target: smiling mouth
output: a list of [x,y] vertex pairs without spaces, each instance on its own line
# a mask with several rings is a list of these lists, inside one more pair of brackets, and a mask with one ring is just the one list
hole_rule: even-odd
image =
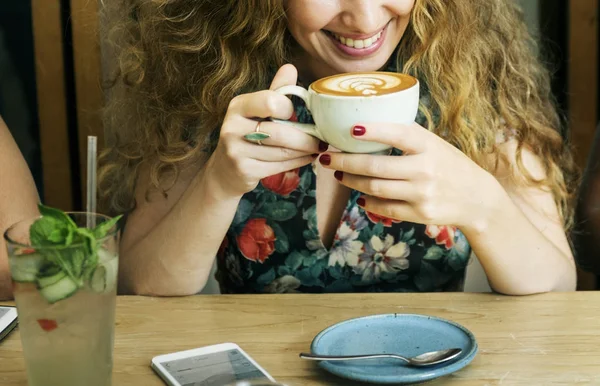
[[329,36],[339,42],[343,45],[350,48],[359,49],[365,49],[370,47],[378,41],[382,36],[385,30],[389,24],[389,21],[380,31],[368,37],[360,39],[356,39],[351,37],[341,35],[331,31],[323,30]]
[[375,43],[381,38],[383,32],[381,31],[377,34],[365,39],[357,39],[347,38],[343,36],[333,33],[334,32],[324,31],[329,35],[344,45],[351,48],[362,49],[371,47]]

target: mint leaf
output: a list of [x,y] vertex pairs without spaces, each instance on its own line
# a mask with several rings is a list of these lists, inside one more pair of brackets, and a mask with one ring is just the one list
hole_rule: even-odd
[[106,236],[108,232],[109,231],[115,226],[120,219],[121,219],[122,215],[120,215],[98,225],[94,228],[92,232],[96,239],[100,239]]
[[67,250],[52,249],[44,251],[44,254],[48,261],[56,265],[72,279],[76,283],[80,286],[82,285],[82,281],[80,277],[76,276],[74,272],[74,268],[71,263],[70,259],[68,258],[70,250]]
[[78,228],[74,231],[78,235],[81,242],[85,243],[88,254],[93,255],[96,253],[97,247],[97,243],[96,238],[93,231],[86,228]]
[[73,219],[60,210],[39,204],[39,210],[42,216],[31,225],[29,232],[32,246],[39,246],[39,252],[45,259],[43,268],[37,273],[38,278],[54,275],[61,271],[68,275],[81,288],[84,284],[84,280],[88,279],[97,267],[99,259],[98,252],[99,246],[98,239],[105,237],[108,233],[118,222],[122,216],[118,216],[100,224],[93,229],[79,228]]
[[76,228],[77,226],[75,222],[68,215],[62,211],[58,209],[49,207],[44,205],[40,203],[38,204],[38,208],[42,216],[45,217],[54,218],[57,222],[62,223],[71,227]]
[[54,264],[47,264],[40,269],[37,275],[38,279],[40,277],[49,277],[53,276],[57,274],[61,271],[60,267]]
[[90,280],[93,274],[96,269],[98,262],[97,254],[95,259],[88,258],[83,265],[82,276],[86,280]]
[[[87,258],[85,262],[85,267],[91,267],[92,269],[96,267],[97,264],[99,259],[98,254],[98,244],[94,239],[94,244],[89,247],[88,252]],[[90,242],[89,240],[88,243]]]
[[32,224],[30,228],[30,242],[32,246],[47,246],[56,244],[56,242],[52,242],[58,237],[56,231],[60,234],[65,228],[65,224],[53,217],[41,217]]
[[71,256],[70,257],[70,261],[73,273],[77,278],[81,278],[83,273],[86,260],[86,255],[84,250],[79,248],[78,250],[74,248],[69,251]]
[[66,235],[63,228],[62,229],[57,228],[52,231],[48,237],[48,240],[56,244],[64,244],[66,239]]
[[74,221],[65,213],[57,209],[38,204],[38,208],[42,217],[35,221],[30,228],[30,241],[33,246],[65,245],[70,233],[77,227]]
[[73,242],[75,231],[73,228],[69,228],[68,231],[67,235],[64,242],[65,246],[70,246]]

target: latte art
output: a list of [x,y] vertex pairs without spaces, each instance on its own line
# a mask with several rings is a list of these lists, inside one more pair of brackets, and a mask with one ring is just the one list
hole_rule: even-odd
[[339,89],[349,93],[358,92],[362,93],[364,95],[374,95],[378,94],[380,90],[390,83],[385,82],[383,79],[374,77],[350,77],[352,78],[343,79],[339,84]]
[[416,79],[408,75],[404,74],[385,72],[367,72],[363,73],[351,73],[336,75],[318,80],[311,85],[312,90],[320,94],[326,94],[342,96],[372,96],[389,94],[407,89],[413,86],[417,83]]

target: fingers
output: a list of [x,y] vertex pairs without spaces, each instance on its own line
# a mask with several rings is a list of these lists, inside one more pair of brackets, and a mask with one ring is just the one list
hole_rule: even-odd
[[353,137],[359,140],[382,143],[387,144],[402,150],[406,153],[414,154],[423,152],[427,143],[437,136],[416,123],[410,124],[382,123],[357,123],[351,130]]
[[414,208],[409,203],[402,201],[387,200],[370,196],[362,196],[357,200],[357,204],[366,211],[385,217],[392,219],[406,221],[408,222],[421,223],[420,219]]
[[293,113],[293,104],[289,98],[274,91],[272,91],[286,85],[295,85],[297,81],[297,70],[293,65],[289,64],[281,67],[275,76],[271,84],[270,90],[264,90],[253,93],[240,95],[234,98],[231,102],[228,109],[228,115],[233,115],[237,114],[247,118],[268,118],[270,117],[285,120],[289,119]]
[[297,70],[294,66],[290,64],[286,64],[279,69],[272,82],[270,86],[270,90],[275,90],[284,86],[289,85],[296,85],[298,76]]
[[244,118],[238,117],[235,119],[231,119],[221,132],[221,142],[226,152],[231,158],[245,157],[268,162],[287,160],[317,154],[327,150],[327,145],[315,138],[301,131],[289,126],[280,124],[274,122],[266,121],[260,123],[259,131],[270,136],[261,141],[262,145],[245,140],[244,136],[255,131],[258,122]]
[[321,141],[299,130],[287,125],[280,124],[273,122],[262,122],[260,126],[260,131],[269,134],[270,138],[262,141],[262,144],[273,147],[280,147],[304,152],[309,154],[320,153],[327,149]]
[[415,184],[411,182],[402,180],[390,180],[373,178],[356,175],[348,174],[342,172],[336,171],[335,176],[338,181],[344,185],[350,188],[368,195],[380,198],[407,201],[415,201],[417,194],[415,191]]
[[232,100],[229,106],[226,118],[237,115],[247,118],[275,118],[285,120],[289,119],[293,113],[293,105],[290,99],[285,96],[273,91],[263,90],[254,93],[239,95]]
[[387,156],[363,154],[335,153],[325,153],[320,156],[319,161],[326,168],[350,174],[394,180],[404,180],[414,178],[420,169],[418,164],[420,160],[418,156]]
[[[254,147],[249,148],[248,151],[249,152],[248,157],[261,161],[268,162],[275,162],[286,161],[301,158],[307,156],[307,152],[281,147],[275,147],[263,145],[259,150]],[[314,158],[311,152],[311,161],[314,161]],[[259,145],[253,145],[256,146],[261,146]]]
[[258,122],[255,118],[275,118],[285,120],[289,119],[293,113],[293,105],[287,97],[272,90],[288,85],[295,85],[297,80],[297,69],[292,65],[284,65],[278,71],[271,84],[271,90],[265,90],[237,96],[230,103],[221,131],[224,146],[230,158],[242,156],[265,162],[278,162],[285,167],[289,166],[287,161],[299,163],[304,165],[313,161],[312,155],[327,150],[319,140],[292,127],[283,125],[270,121],[262,121],[258,130],[270,136],[261,141],[262,146],[246,141],[244,136],[257,130]]
[[306,156],[304,157],[298,158],[285,161],[279,162],[264,163],[265,167],[264,173],[261,173],[266,176],[270,176],[274,175],[305,166],[311,163],[314,159],[310,156]]

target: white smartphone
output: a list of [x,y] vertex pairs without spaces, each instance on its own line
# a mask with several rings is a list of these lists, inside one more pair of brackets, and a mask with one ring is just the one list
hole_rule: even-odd
[[151,366],[158,375],[170,386],[220,386],[232,384],[236,382],[248,380],[266,380],[276,382],[270,375],[236,344],[232,343],[225,343],[216,345],[157,356],[152,359]]
[[10,333],[14,328],[17,324],[17,312],[16,307],[4,306],[0,306],[0,341]]

